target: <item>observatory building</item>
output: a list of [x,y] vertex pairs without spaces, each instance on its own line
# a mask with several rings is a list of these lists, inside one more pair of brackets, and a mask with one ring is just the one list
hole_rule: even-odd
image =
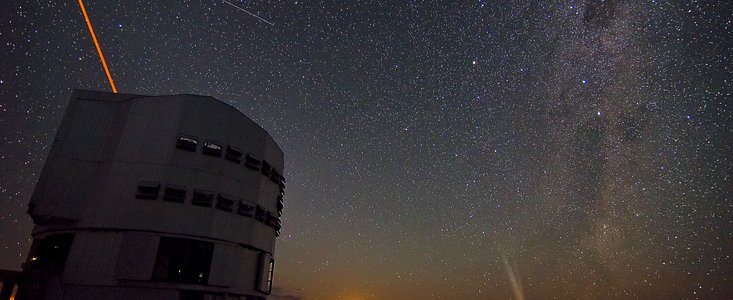
[[275,238],[279,234],[285,184],[283,152],[266,131],[233,107],[211,97],[191,95],[149,96],[77,90],[73,94],[30,202],[28,211],[35,224],[32,234],[33,243],[23,270],[28,278],[17,299],[226,299],[253,300],[266,299],[272,288]]

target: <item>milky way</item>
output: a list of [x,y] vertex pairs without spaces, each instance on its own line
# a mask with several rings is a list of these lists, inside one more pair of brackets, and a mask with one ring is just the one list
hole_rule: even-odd
[[[85,1],[86,7],[119,92],[154,95],[187,93],[213,96],[234,106],[264,127],[284,150],[288,183],[282,233],[276,244],[275,292],[269,299],[434,299],[583,298],[587,299],[690,298],[733,298],[733,95],[733,6],[728,2],[603,1],[550,3],[529,1],[448,3],[230,2],[274,24],[265,23],[221,1]],[[72,89],[110,90],[78,5],[73,1],[0,1],[0,238],[0,268],[19,269],[30,244],[31,219],[24,212]]]

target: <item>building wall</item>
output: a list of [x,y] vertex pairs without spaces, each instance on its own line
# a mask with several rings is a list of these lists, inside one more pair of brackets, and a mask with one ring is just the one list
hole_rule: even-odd
[[[132,288],[138,294],[148,290],[203,290],[225,294],[266,296],[255,288],[262,253],[272,254],[279,223],[279,212],[284,188],[282,152],[268,133],[234,108],[211,97],[180,95],[154,97],[75,90],[29,205],[29,212],[36,224],[32,233],[37,241],[59,233],[74,233],[73,240],[64,269],[61,282],[68,292],[81,293],[87,286],[94,295],[119,288]],[[153,272],[161,272],[159,246],[164,239],[174,244],[181,238],[214,245],[207,283],[183,284],[154,278]],[[219,157],[204,153],[204,144],[210,142],[222,147]],[[195,243],[186,246],[192,253],[205,252],[208,246]],[[213,197],[210,207],[201,206],[200,196],[208,194]],[[193,151],[181,146],[181,140],[198,142]],[[260,161],[257,169],[245,163]],[[176,190],[185,191],[185,196],[171,192]],[[38,262],[29,260],[30,269]]]

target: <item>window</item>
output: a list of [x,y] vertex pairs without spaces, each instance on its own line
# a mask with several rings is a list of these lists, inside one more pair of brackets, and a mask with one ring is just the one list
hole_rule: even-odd
[[170,184],[166,184],[164,193],[163,200],[180,203],[184,203],[186,196],[186,187],[181,185]]
[[275,229],[276,237],[278,237],[282,228],[282,224],[281,219],[278,218],[276,224],[274,228]]
[[141,199],[157,199],[159,194],[160,186],[160,182],[144,181],[139,181],[137,188],[136,198]]
[[248,202],[244,201],[243,199],[239,201],[239,206],[237,212],[237,214],[247,217],[253,217],[254,207],[246,203]]
[[284,196],[286,184],[285,185],[286,181],[285,179],[282,175],[280,178],[279,186],[279,190],[280,196]]
[[64,233],[66,234],[56,234],[41,239],[37,241],[37,246],[33,252],[35,254],[30,257],[29,265],[32,270],[41,270],[53,273],[61,273],[63,270],[74,239],[74,234]]
[[266,225],[274,228],[276,225],[277,221],[277,217],[271,212],[267,211],[266,213],[265,222]]
[[260,168],[261,160],[255,156],[251,153],[246,154],[245,162],[245,166],[253,170],[259,170]]
[[167,237],[161,237],[152,276],[152,280],[198,284],[207,284],[214,247],[214,243],[188,239]]
[[193,137],[182,135],[180,135],[177,140],[176,148],[179,149],[188,151],[195,152],[197,147],[198,143],[197,139]]
[[277,208],[278,216],[282,216],[282,211],[284,207],[284,199],[282,195],[279,195],[277,199]]
[[243,152],[237,148],[232,146],[227,146],[227,151],[225,156],[227,160],[234,162],[238,164],[242,161]]
[[214,196],[214,192],[205,190],[195,189],[193,193],[192,202],[193,205],[207,207],[211,207],[213,203]]
[[281,177],[280,173],[275,170],[274,171],[274,167],[271,172],[270,179],[273,183],[279,184],[280,182],[280,177]]
[[233,210],[233,205],[235,201],[233,196],[228,195],[224,194],[219,194],[217,200],[216,208],[222,210],[230,212],[234,211]]
[[258,274],[257,279],[258,281],[256,285],[258,291],[267,294],[271,293],[274,271],[274,260],[271,254],[262,252],[260,255],[259,262]]
[[261,207],[259,205],[256,207],[255,214],[255,218],[257,221],[264,222],[265,220],[265,210]]
[[263,160],[262,163],[261,171],[264,176],[266,177],[270,177],[271,170],[271,166],[267,162]]
[[203,149],[203,153],[209,155],[219,157],[221,157],[223,151],[223,147],[219,144],[211,141],[205,141],[204,144]]

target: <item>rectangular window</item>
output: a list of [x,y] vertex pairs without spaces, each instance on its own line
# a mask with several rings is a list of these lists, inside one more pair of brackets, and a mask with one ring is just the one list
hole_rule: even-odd
[[282,176],[280,177],[279,188],[279,192],[281,196],[284,196],[285,192],[286,184],[285,185],[285,180],[284,176]]
[[250,205],[244,200],[240,200],[237,212],[237,214],[247,217],[253,217],[254,207]]
[[261,160],[251,153],[246,154],[245,162],[245,166],[250,169],[255,170],[259,170],[260,168]]
[[259,264],[257,280],[257,290],[263,293],[267,294],[271,293],[274,271],[274,260],[271,254],[262,252],[259,259]]
[[267,211],[266,213],[265,222],[266,225],[274,228],[276,225],[277,221],[277,217],[271,212]]
[[198,189],[195,189],[193,193],[192,202],[193,205],[207,207],[211,207],[213,203],[214,195],[215,193],[211,191]]
[[226,159],[230,161],[234,162],[238,164],[242,161],[243,152],[237,148],[232,146],[227,146]]
[[284,207],[284,199],[282,195],[279,195],[277,199],[277,208],[278,216],[282,216],[282,211]]
[[262,163],[261,171],[264,176],[266,177],[270,177],[271,172],[271,168],[270,164],[263,160]]
[[233,205],[235,201],[233,196],[224,194],[219,194],[217,198],[217,201],[216,208],[222,210],[230,212],[234,211],[233,210]]
[[54,274],[63,272],[74,237],[74,234],[65,233],[63,234],[54,234],[33,242],[38,245],[33,252],[33,254],[30,258],[29,265],[32,270],[40,270]]
[[141,199],[157,199],[160,189],[160,183],[151,181],[140,181],[137,187],[136,198]]
[[214,243],[188,239],[167,237],[161,237],[152,276],[152,280],[198,284],[207,284],[214,247]]
[[204,143],[203,150],[203,154],[219,157],[221,157],[223,150],[223,146],[219,144],[212,141],[205,141]]
[[182,135],[180,135],[177,140],[176,148],[179,149],[188,151],[195,152],[197,147],[198,143],[197,139],[194,137]]
[[281,176],[279,172],[278,172],[273,168],[271,172],[270,179],[273,183],[279,184],[280,182],[280,178]]
[[274,228],[276,233],[276,237],[280,235],[280,230],[281,232],[282,226],[281,220],[282,219],[278,218],[276,224]]
[[168,201],[180,203],[184,203],[186,196],[186,187],[181,185],[170,184],[166,184],[164,193],[163,200]]
[[256,207],[255,214],[255,218],[257,221],[264,222],[265,220],[265,210],[261,207],[259,205],[257,206]]

